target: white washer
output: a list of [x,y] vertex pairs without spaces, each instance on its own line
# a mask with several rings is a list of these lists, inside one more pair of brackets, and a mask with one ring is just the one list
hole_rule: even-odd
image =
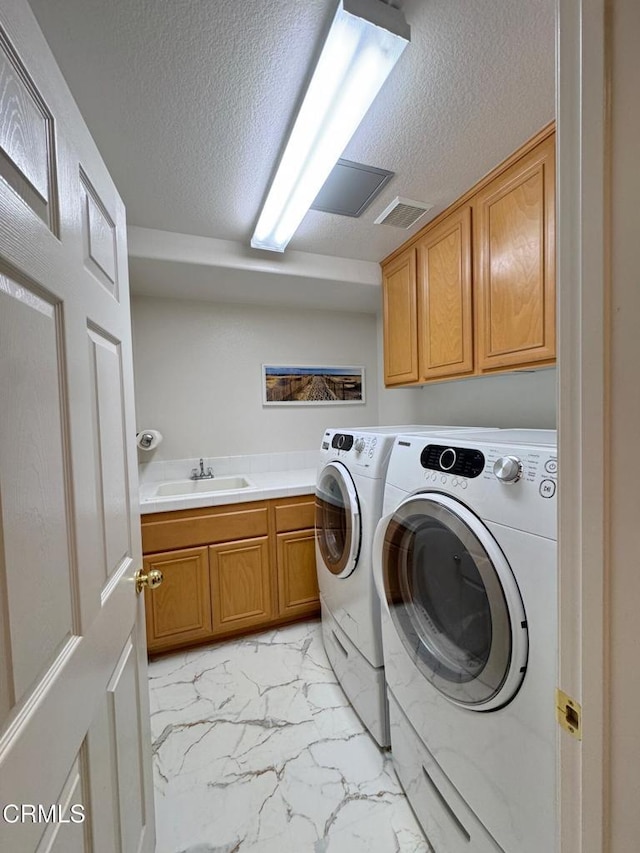
[[442,426],[391,426],[341,429],[327,429],[322,440],[316,486],[316,557],[322,612],[322,625],[324,645],[336,675],[352,705],[380,746],[389,745],[388,715],[383,663],[379,602],[374,589],[372,574],[372,542],[376,526],[381,516],[386,469],[396,435],[401,432],[428,430],[452,432],[462,428]]
[[502,430],[494,432],[398,436],[389,462],[383,516],[376,531],[374,545],[374,578],[382,603],[382,637],[390,708],[392,752],[397,772],[427,836],[437,853],[541,853],[557,851],[555,693],[557,648],[556,495],[558,467],[555,430]]

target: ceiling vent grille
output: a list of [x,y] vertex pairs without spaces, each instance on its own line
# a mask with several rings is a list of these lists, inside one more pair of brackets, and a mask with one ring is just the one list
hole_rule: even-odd
[[433,208],[433,205],[411,200],[406,198],[396,197],[382,212],[374,221],[375,224],[381,224],[388,225],[404,229],[408,229],[413,225],[429,210]]

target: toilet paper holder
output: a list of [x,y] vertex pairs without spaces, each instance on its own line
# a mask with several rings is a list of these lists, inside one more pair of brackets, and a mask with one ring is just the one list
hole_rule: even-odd
[[158,430],[146,429],[136,433],[136,443],[138,448],[145,451],[150,451],[155,449],[161,442],[163,438],[162,434]]

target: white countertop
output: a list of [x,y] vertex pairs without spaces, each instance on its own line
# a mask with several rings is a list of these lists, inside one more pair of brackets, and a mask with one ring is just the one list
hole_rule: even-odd
[[174,481],[167,480],[143,483],[140,488],[140,512],[143,514],[254,501],[275,498],[309,494],[313,494],[315,490],[316,468],[250,473],[246,474],[242,471],[235,472],[239,476],[243,476],[251,483],[251,487],[206,493],[157,497],[158,487]]

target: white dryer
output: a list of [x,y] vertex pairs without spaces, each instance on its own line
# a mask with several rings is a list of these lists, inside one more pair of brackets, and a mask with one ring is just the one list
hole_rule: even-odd
[[374,532],[381,515],[387,465],[396,435],[400,432],[427,430],[452,432],[459,428],[442,426],[391,426],[326,430],[322,440],[316,484],[316,559],[322,611],[322,625],[324,645],[336,675],[352,705],[380,746],[389,745],[388,715],[383,663],[379,602],[374,589],[372,573],[372,545]]
[[396,769],[414,809],[436,853],[536,853],[557,851],[555,693],[557,648],[556,495],[558,467],[555,430],[502,430],[490,432],[398,436],[389,462],[383,516],[376,531],[374,545],[374,578],[382,604],[382,632],[390,711],[392,752]]

